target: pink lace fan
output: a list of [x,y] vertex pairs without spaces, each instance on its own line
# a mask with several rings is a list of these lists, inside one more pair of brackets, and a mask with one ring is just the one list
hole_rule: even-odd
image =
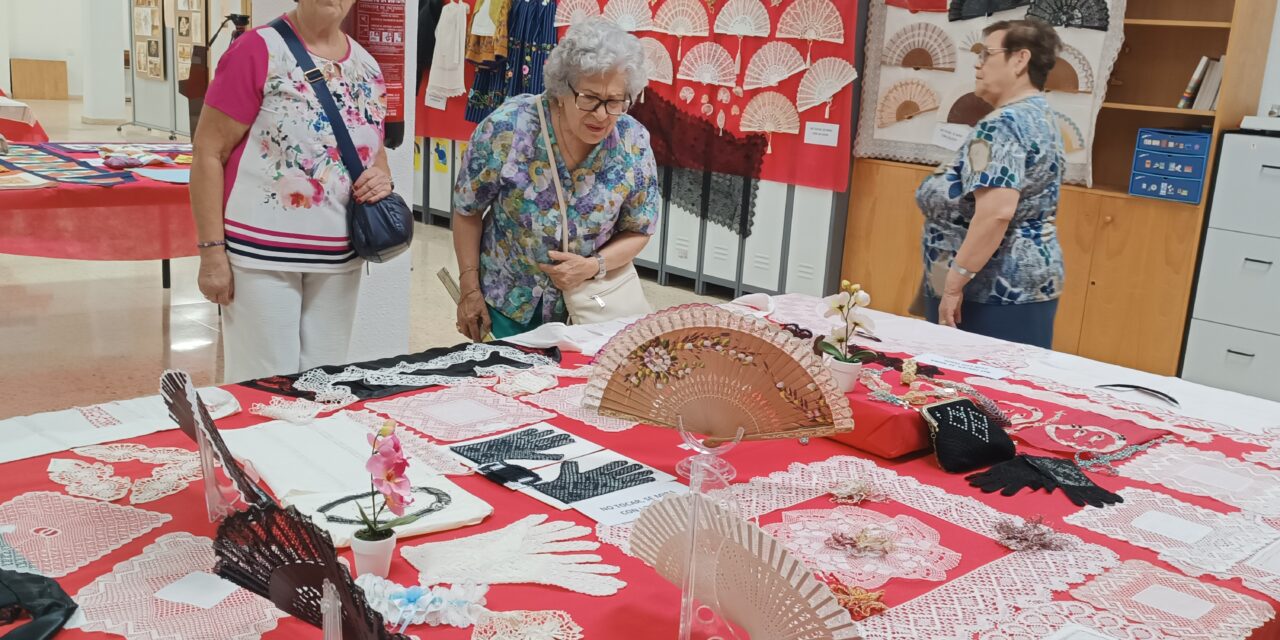
[[735,72],[741,69],[742,37],[769,37],[772,26],[768,11],[760,0],[729,0],[716,17],[714,29],[717,34],[738,36],[738,49],[734,60]]
[[600,15],[599,5],[596,0],[559,0],[554,21],[555,26],[560,27],[571,26],[589,18]]
[[607,415],[705,434],[709,445],[733,439],[741,426],[747,440],[822,436],[853,429],[853,418],[847,401],[810,345],[770,322],[700,303],[668,309],[643,318],[612,339],[599,354],[584,396],[583,406]]
[[603,11],[602,16],[628,32],[653,30],[653,17],[647,0],[609,0]]
[[882,65],[948,71],[954,70],[956,66],[956,44],[944,29],[934,24],[919,22],[907,26],[897,32],[889,40],[882,54]]
[[703,42],[693,47],[688,55],[681,60],[677,77],[681,79],[693,81],[708,85],[726,86],[730,87],[734,86],[736,76],[733,59],[724,47],[714,42]]
[[938,94],[921,80],[909,79],[893,84],[880,98],[877,108],[877,126],[883,128],[911,119],[923,113],[937,110],[940,106]]
[[668,85],[673,83],[675,74],[673,61],[665,44],[653,38],[643,37],[641,42],[645,55],[648,72],[648,80],[656,82],[660,82]]
[[843,43],[845,34],[843,20],[836,6],[829,0],[795,0],[784,12],[779,21],[776,35],[780,38],[800,39],[808,41],[808,52],[806,60],[811,63],[812,59],[812,44],[816,41]]
[[824,118],[829,118],[831,103],[835,95],[846,86],[856,80],[857,74],[852,64],[842,58],[829,57],[818,60],[803,76],[799,86],[797,104],[798,111],[803,112],[820,104],[826,103]]
[[748,104],[743,112],[739,129],[744,132],[764,132],[770,142],[767,152],[771,154],[771,138],[773,133],[781,133],[798,134],[800,129],[800,122],[798,112],[790,100],[780,93],[772,91],[766,91],[756,95]]
[[682,41],[683,37],[690,36],[708,36],[710,28],[709,19],[706,10],[699,0],[668,0],[659,9],[654,18],[654,30],[677,37],[678,41],[677,59],[683,56]]
[[775,86],[787,78],[806,69],[806,62],[795,47],[788,43],[780,41],[773,41],[762,46],[751,59],[746,69],[744,88],[749,90]]

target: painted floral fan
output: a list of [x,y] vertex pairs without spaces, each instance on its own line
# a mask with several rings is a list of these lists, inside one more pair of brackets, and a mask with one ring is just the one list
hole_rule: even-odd
[[647,0],[609,0],[601,15],[619,27],[629,32],[642,31],[648,31],[653,29],[653,17]]
[[803,112],[820,104],[826,104],[824,118],[829,118],[831,102],[837,93],[857,79],[857,73],[852,64],[842,58],[828,57],[816,61],[802,78],[799,86],[797,104],[798,111]]
[[733,439],[740,427],[745,430],[744,439],[769,439],[822,436],[852,430],[854,422],[848,402],[811,346],[773,323],[700,303],[668,309],[643,318],[613,338],[597,356],[595,368],[584,395],[584,406],[604,414],[672,428],[680,427],[707,436],[709,445]]
[[772,26],[767,7],[759,0],[729,0],[716,17],[714,29],[717,34],[738,36],[738,47],[734,60],[736,72],[741,69],[742,37],[767,37],[771,34]]
[[702,84],[733,87],[736,79],[736,74],[733,59],[724,47],[714,42],[704,42],[693,47],[688,55],[681,60],[677,77],[681,79],[698,82]]
[[589,18],[600,15],[599,5],[596,0],[559,0],[554,21],[555,26],[560,27],[571,26]]
[[910,79],[893,84],[881,97],[877,109],[877,126],[883,128],[911,119],[919,115],[939,108],[939,99],[936,92],[920,80]]
[[774,133],[798,134],[800,129],[799,115],[791,101],[779,92],[765,91],[756,95],[746,107],[741,118],[739,129],[744,132],[758,132],[765,133],[768,140],[768,147],[766,153],[771,153],[771,140]]
[[933,70],[952,71],[956,66],[956,46],[952,38],[939,26],[923,22],[919,22],[907,26],[897,32],[889,39],[882,56],[883,65]]
[[1072,27],[1108,31],[1110,22],[1110,13],[1107,0],[1034,0],[1027,12],[1027,17],[1037,18],[1057,27]]
[[893,6],[905,9],[913,13],[922,12],[933,12],[944,13],[948,11],[947,0],[886,0],[887,6]]
[[631,552],[675,585],[684,585],[689,568],[690,515],[696,500],[698,516],[693,595],[699,602],[712,608],[719,616],[744,629],[750,637],[774,640],[849,640],[862,638],[859,628],[833,594],[795,555],[756,525],[737,516],[704,495],[693,493],[667,496],[643,510],[629,539]]
[[1091,93],[1094,89],[1095,82],[1091,63],[1080,50],[1064,43],[1053,68],[1047,76],[1045,90],[1050,91],[1058,91],[1074,93]]
[[674,64],[665,44],[653,38],[646,37],[640,39],[645,55],[650,81],[659,82],[670,85],[674,82]]
[[800,39],[808,42],[807,62],[812,63],[812,46],[815,41],[843,43],[845,37],[843,20],[835,5],[829,0],[795,0],[784,12],[779,21],[776,35],[780,38]]
[[782,81],[806,68],[806,62],[797,49],[788,43],[780,41],[773,41],[762,46],[751,59],[746,69],[744,88],[748,90],[776,86]]
[[678,48],[677,59],[683,56],[682,39],[687,36],[708,36],[710,29],[709,19],[706,10],[700,0],[668,0],[659,9],[654,18],[654,30],[678,37]]
[[951,0],[949,11],[949,21],[965,20],[989,16],[996,12],[1009,10],[1029,5],[1034,0]]

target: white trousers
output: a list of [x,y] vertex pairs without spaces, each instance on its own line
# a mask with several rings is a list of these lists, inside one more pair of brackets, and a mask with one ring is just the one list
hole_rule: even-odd
[[224,381],[233,383],[274,375],[298,373],[322,365],[345,364],[348,360],[348,350],[354,322],[362,271],[357,269],[339,273],[309,273],[245,269],[232,266],[234,293],[233,301],[222,309]]

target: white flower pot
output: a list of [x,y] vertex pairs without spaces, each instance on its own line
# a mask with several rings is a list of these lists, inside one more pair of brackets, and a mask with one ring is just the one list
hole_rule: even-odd
[[849,363],[827,356],[827,366],[831,373],[841,392],[846,393],[852,392],[856,387],[862,366],[862,363]]
[[354,556],[356,576],[370,574],[384,578],[388,575],[392,556],[396,547],[397,537],[394,533],[384,540],[367,541],[353,535],[351,541],[351,549]]

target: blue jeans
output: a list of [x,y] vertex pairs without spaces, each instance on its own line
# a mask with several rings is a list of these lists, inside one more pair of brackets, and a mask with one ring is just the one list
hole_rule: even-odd
[[[972,302],[966,300],[961,303],[961,322],[957,325],[961,330],[1013,342],[1038,346],[1048,349],[1052,346],[1054,323],[1058,304],[1057,300],[1036,303],[1003,305]],[[938,323],[940,299],[925,296],[926,318],[933,323]]]

